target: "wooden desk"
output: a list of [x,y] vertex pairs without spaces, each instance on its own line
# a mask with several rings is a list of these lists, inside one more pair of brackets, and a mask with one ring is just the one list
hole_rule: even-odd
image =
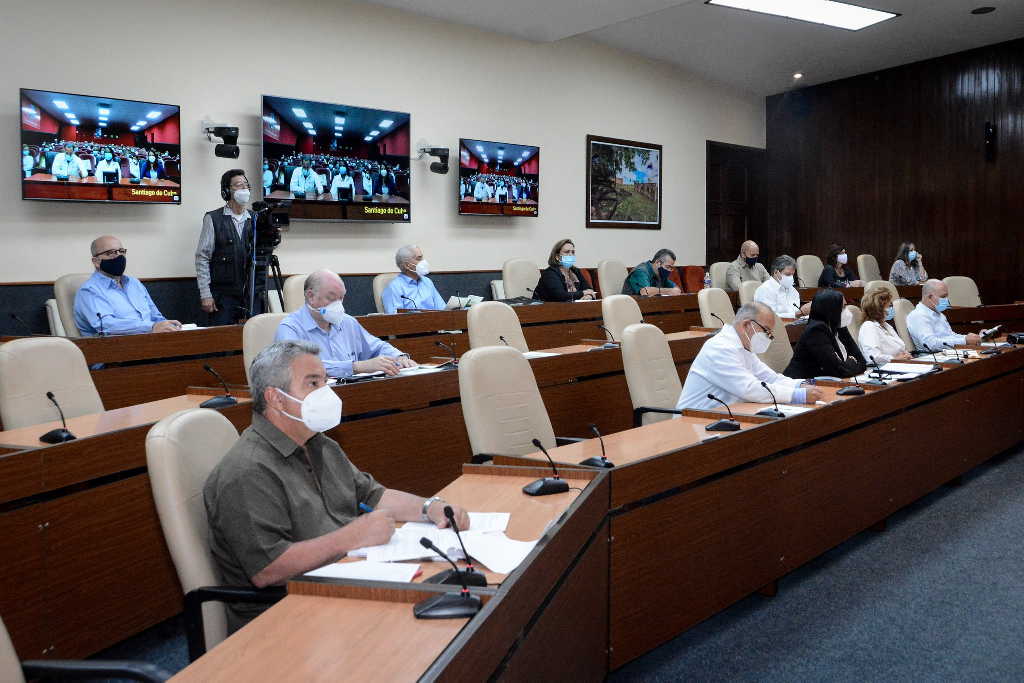
[[991,328],[998,324],[1003,325],[1003,333],[1009,332],[1024,331],[1024,304],[1009,304],[1007,305],[995,305],[975,307],[958,307],[947,309],[944,314],[955,331],[962,333],[977,332],[982,328]]

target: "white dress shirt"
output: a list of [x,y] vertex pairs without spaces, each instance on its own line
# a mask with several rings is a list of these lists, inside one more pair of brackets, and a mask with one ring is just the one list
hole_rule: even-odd
[[330,191],[333,198],[337,199],[339,195],[339,190],[344,189],[350,190],[351,198],[354,198],[355,190],[354,179],[349,175],[344,175],[336,174],[331,184]]
[[727,325],[704,344],[688,371],[685,383],[676,407],[678,409],[713,409],[721,405],[706,397],[710,393],[728,404],[743,402],[772,403],[772,395],[761,385],[761,381],[766,382],[779,403],[791,403],[794,399],[794,393],[803,380],[790,378],[775,372],[761,361],[755,354],[745,349],[733,325]]
[[799,310],[800,302],[799,292],[792,286],[783,287],[780,282],[773,277],[770,277],[755,290],[754,300],[770,307],[777,316],[785,318],[798,318],[801,314]]
[[954,332],[944,315],[927,307],[922,303],[918,303],[914,310],[907,317],[908,330],[915,347],[920,350],[925,350],[926,346],[934,351],[942,350],[944,342],[953,345],[962,345],[966,343],[966,336]]
[[907,351],[903,340],[892,326],[886,322],[880,323],[873,321],[864,321],[860,328],[858,336],[858,341],[865,359],[870,363],[873,356],[875,364],[882,365],[889,363],[896,355]]
[[119,183],[121,179],[121,167],[118,161],[101,159],[96,165],[95,176],[100,182],[104,182],[104,173],[114,173],[115,175],[114,183]]
[[290,181],[290,191],[293,193],[306,193],[306,199],[316,199],[323,191],[324,184],[321,176],[315,172],[312,168],[306,169],[300,166],[294,169]]
[[56,176],[65,177],[76,177],[85,178],[88,174],[84,161],[73,154],[70,158],[64,153],[55,154],[51,169],[51,173]]

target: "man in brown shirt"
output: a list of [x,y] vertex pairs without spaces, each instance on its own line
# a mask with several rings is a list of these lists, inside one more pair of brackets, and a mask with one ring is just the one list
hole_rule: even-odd
[[[339,424],[342,404],[329,386],[316,344],[290,341],[272,344],[255,358],[250,369],[254,412],[252,423],[211,473],[204,487],[204,500],[210,526],[210,548],[223,579],[228,585],[266,587],[339,559],[352,549],[386,543],[392,535],[396,521],[432,521],[439,527],[448,526],[442,510],[446,503],[438,498],[425,498],[386,488],[351,463],[337,443],[322,433]],[[265,605],[228,605],[229,630],[233,632],[264,610]],[[460,507],[452,505],[460,529],[468,528],[468,515]],[[374,509],[360,515],[360,504]]]
[[759,246],[753,240],[747,240],[741,245],[739,257],[728,265],[726,277],[726,285],[725,289],[734,291],[739,290],[742,283],[748,281],[757,281],[763,284],[769,277],[769,273],[762,264],[758,262],[759,252]]

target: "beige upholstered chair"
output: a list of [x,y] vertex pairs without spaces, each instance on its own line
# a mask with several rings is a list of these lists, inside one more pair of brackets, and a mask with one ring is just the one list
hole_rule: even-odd
[[598,263],[598,278],[600,290],[600,297],[605,298],[614,295],[618,295],[622,293],[624,283],[628,276],[627,267],[621,261],[615,260],[608,259],[602,260]]
[[723,323],[714,317],[712,313],[720,317],[725,324],[730,324],[734,319],[735,313],[728,295],[723,289],[713,287],[708,289],[703,289],[698,292],[698,303],[701,316],[701,326],[708,328],[720,328]]
[[711,284],[712,288],[716,288],[724,290],[726,289],[727,281],[727,273],[730,263],[728,262],[715,262],[710,266]]
[[852,323],[848,326],[848,330],[855,342],[858,342],[859,330],[865,318],[863,311],[860,307],[853,305],[847,305],[846,309],[850,311],[853,318]]
[[895,285],[887,280],[875,280],[866,282],[864,289],[864,293],[880,288],[884,288],[888,290],[893,301],[899,298],[899,294]]
[[494,300],[500,300],[505,299],[504,284],[502,280],[491,280],[489,284],[493,301]]
[[908,352],[914,351],[915,347],[907,325],[907,315],[916,308],[911,302],[903,298],[893,299],[894,317],[894,327],[904,343]]
[[510,259],[503,264],[502,276],[505,298],[511,299],[521,297],[531,298],[540,278],[540,271],[535,263],[527,259]]
[[858,278],[865,283],[883,279],[880,270],[878,262],[875,256],[871,254],[859,254],[856,260]]
[[948,296],[949,301],[952,306],[973,307],[977,307],[982,305],[978,288],[975,282],[972,278],[964,276],[948,276],[942,280],[947,286],[949,291]]
[[288,277],[285,281],[283,286],[284,304],[284,312],[290,313],[300,309],[305,304],[304,285],[308,274],[297,274]]
[[628,325],[621,334],[621,350],[624,369],[634,413],[634,426],[668,419],[672,413],[678,413],[675,408],[682,390],[681,381],[666,338],[663,332],[654,325],[641,323]]
[[797,278],[800,287],[808,287],[813,288],[818,286],[818,281],[823,270],[824,266],[820,258],[815,255],[802,255],[797,257]]
[[6,430],[58,420],[58,410],[46,396],[46,392],[53,392],[66,418],[103,412],[104,407],[90,374],[82,351],[68,339],[59,337],[34,337],[15,339],[0,346],[0,417]]
[[242,342],[243,346],[243,360],[246,376],[247,384],[250,380],[249,373],[251,363],[258,353],[271,344],[274,340],[279,325],[288,315],[283,313],[267,313],[254,316],[246,321],[243,328]]
[[788,336],[786,326],[781,317],[776,316],[775,325],[773,331],[774,338],[766,352],[758,356],[766,365],[777,372],[782,373],[792,359],[793,353],[793,348]]
[[399,274],[396,272],[380,273],[372,280],[372,290],[377,313],[384,313],[385,311],[382,299],[383,293],[390,283]]
[[643,317],[640,309],[635,299],[629,295],[617,294],[602,298],[602,308],[603,324],[614,338],[610,341],[620,342],[625,328],[630,325],[643,322]]
[[529,350],[519,319],[512,307],[502,302],[494,301],[485,301],[470,308],[467,312],[469,344],[471,349],[488,346],[503,345],[500,337],[504,337],[510,346],[523,353]]
[[458,373],[462,409],[472,451],[475,458],[482,455],[520,455],[537,451],[531,442],[535,437],[547,448],[557,445],[553,429],[529,363],[522,353],[508,346],[485,346],[471,349],[460,357]]
[[58,336],[68,336],[63,326],[56,300],[57,299],[47,299],[44,305],[51,335]]
[[761,283],[755,280],[742,282],[739,291],[739,301],[741,305],[754,301],[754,297],[757,289]]
[[74,320],[74,305],[76,294],[83,284],[91,277],[93,273],[77,273],[60,276],[54,283],[54,297],[56,301],[59,314],[66,336],[79,337],[81,333]]

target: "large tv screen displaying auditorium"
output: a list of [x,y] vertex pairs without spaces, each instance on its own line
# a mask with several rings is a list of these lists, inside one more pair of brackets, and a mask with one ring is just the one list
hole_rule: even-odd
[[408,113],[264,95],[262,99],[263,154],[262,173],[263,196],[267,201],[292,200],[290,218],[299,219],[410,222],[410,117]]
[[20,95],[22,199],[169,204],[181,204],[180,109],[176,105],[21,88]]
[[539,147],[471,139],[460,139],[459,162],[459,213],[463,215],[495,215],[536,217],[538,213],[539,171]]

